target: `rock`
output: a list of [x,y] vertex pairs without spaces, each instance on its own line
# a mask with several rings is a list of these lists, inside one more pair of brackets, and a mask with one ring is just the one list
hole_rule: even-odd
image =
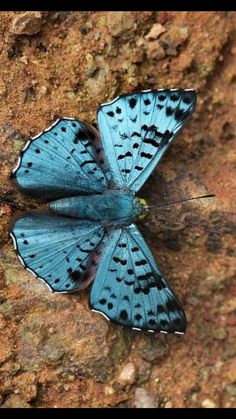
[[173,406],[173,405],[171,401],[167,401],[164,406],[166,408],[172,408]]
[[145,39],[150,40],[154,40],[158,38],[162,33],[166,32],[166,30],[163,25],[159,24],[161,23],[155,23],[150,30],[146,36],[145,34]]
[[38,91],[38,97],[41,98],[41,97],[46,95],[48,93],[48,89],[47,86],[43,86],[45,85],[41,86],[40,87]]
[[160,11],[159,14],[158,19],[161,24],[163,24],[167,22],[170,18],[170,14],[168,12],[164,11]]
[[161,40],[161,45],[165,50],[167,55],[170,56],[177,56],[178,54],[178,47],[182,46],[187,40],[189,35],[188,27],[186,26],[181,25],[179,26],[174,26],[164,35],[163,36]]
[[36,398],[37,394],[37,385],[35,375],[33,372],[23,372],[23,373],[16,375],[13,381],[15,387],[16,385],[15,394],[19,393],[24,395],[24,399],[28,402]]
[[163,359],[167,354],[169,349],[167,345],[164,341],[159,338],[155,338],[150,340],[140,348],[140,354],[146,361],[155,363]]
[[6,327],[7,323],[4,318],[4,317],[0,312],[0,330],[2,330]]
[[7,123],[2,126],[2,127],[6,135],[6,138],[11,140],[22,141],[25,139],[25,136],[24,136],[17,130],[11,125]]
[[42,20],[42,16],[41,12],[33,11],[28,11],[22,14],[21,14],[14,19],[12,25],[11,32],[16,35],[34,35],[40,32],[41,28]]
[[22,396],[15,394],[11,394],[7,399],[1,406],[1,408],[30,408],[29,404],[22,398]]
[[136,372],[135,365],[131,362],[125,365],[121,371],[119,376],[118,378],[118,382],[125,385],[128,384],[133,384],[135,381],[136,376]]
[[13,343],[10,339],[6,334],[2,334],[1,336],[0,349],[0,363],[8,359],[13,353]]
[[201,404],[203,408],[216,408],[216,406],[215,402],[209,399],[204,399],[206,400],[203,400]]
[[154,59],[159,60],[165,57],[166,54],[164,49],[163,48],[160,44],[158,40],[154,41],[152,41],[148,43],[147,48],[147,57],[150,59]]
[[197,297],[192,296],[192,297],[187,298],[187,300],[186,300],[188,304],[194,307],[197,307],[199,304],[199,299],[195,298]]
[[236,360],[233,360],[227,373],[227,378],[229,379],[230,383],[236,383]]
[[138,375],[137,380],[138,384],[140,384],[146,381],[150,378],[152,372],[150,363],[146,362],[145,361],[140,359],[140,361],[138,367]]
[[220,340],[224,340],[227,336],[227,332],[224,327],[220,327],[212,330],[212,335],[215,339]]
[[233,126],[229,122],[225,122],[222,128],[222,138],[226,141],[230,141],[234,139],[235,137],[235,130]]
[[134,401],[134,406],[137,408],[157,408],[159,404],[159,401],[156,396],[145,389],[140,387],[139,387],[135,390]]
[[225,391],[230,397],[235,398],[236,398],[236,384],[229,384],[231,385],[227,385],[225,388]]
[[86,58],[86,72],[88,77],[93,77],[96,72],[98,68],[95,62],[95,60],[92,54],[90,53],[88,53],[85,58]]
[[122,36],[128,31],[135,28],[136,25],[135,20],[135,14],[132,12],[125,12],[127,13],[120,12],[116,12],[116,13],[112,12],[108,12],[107,15],[107,25],[110,31],[112,36],[117,38]]
[[191,56],[190,55],[186,53],[187,54],[181,54],[179,58],[179,69],[180,67],[181,71],[185,71],[189,69],[190,69],[193,64],[193,60]]

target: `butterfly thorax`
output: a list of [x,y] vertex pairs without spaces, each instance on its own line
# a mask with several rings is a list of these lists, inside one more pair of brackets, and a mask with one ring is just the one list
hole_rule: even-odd
[[127,191],[115,190],[110,190],[100,194],[95,194],[84,196],[80,196],[60,199],[52,202],[49,204],[49,208],[54,212],[61,215],[102,222],[104,224],[112,224],[125,225],[130,224],[142,216],[144,205],[144,201],[138,198],[133,194]]

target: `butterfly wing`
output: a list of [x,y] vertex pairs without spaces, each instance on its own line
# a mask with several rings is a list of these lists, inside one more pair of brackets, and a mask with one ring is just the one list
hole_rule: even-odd
[[104,229],[101,224],[90,221],[81,221],[77,219],[67,218],[55,215],[31,213],[20,219],[15,224],[11,234],[15,247],[18,252],[21,262],[34,274],[48,284],[51,290],[59,292],[70,292],[86,287],[90,281],[89,272],[90,264],[94,265],[94,258],[96,251],[106,236]]
[[195,106],[196,100],[196,92],[193,90],[175,89],[161,89],[163,90],[144,91],[121,96],[109,103],[101,105],[98,111],[98,124],[104,151],[110,167],[116,185],[121,188],[127,188],[134,192],[139,190],[151,173],[167,149],[173,139],[178,133],[184,125]]
[[40,198],[54,198],[64,196],[70,196],[79,192],[86,193],[102,192],[107,189],[108,183],[107,179],[101,167],[98,163],[98,156],[93,145],[97,140],[98,135],[95,129],[75,119],[64,118],[59,120],[49,128],[27,143],[23,151],[14,174],[18,183],[23,189]]
[[126,228],[120,229],[115,229],[109,238],[94,281],[90,295],[90,304],[92,309],[102,313],[110,319],[119,324],[139,329],[154,331],[162,331],[168,333],[184,333],[186,326],[186,321],[185,314],[178,300],[160,271],[150,250],[136,226],[132,224]]

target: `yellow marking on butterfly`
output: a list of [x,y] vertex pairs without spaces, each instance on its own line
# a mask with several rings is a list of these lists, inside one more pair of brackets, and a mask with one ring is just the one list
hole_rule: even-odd
[[[146,200],[142,198],[138,198],[140,203],[143,207],[147,207],[148,205]],[[145,213],[143,214],[141,214],[138,218],[138,220],[142,221],[146,216],[147,214]]]

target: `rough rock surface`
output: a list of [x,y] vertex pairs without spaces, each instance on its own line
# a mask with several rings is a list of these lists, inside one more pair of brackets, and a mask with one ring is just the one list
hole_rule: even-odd
[[[0,237],[1,242],[0,281],[0,406],[6,407],[133,407],[140,403],[164,407],[236,407],[236,383],[235,368],[236,352],[235,217],[229,212],[235,212],[236,186],[235,182],[236,78],[236,13],[232,12],[43,12],[41,31],[33,36],[12,34],[12,24],[22,13],[4,12],[0,14],[1,39],[0,44],[1,67],[0,84],[1,109],[0,114]],[[149,216],[140,226],[155,255],[161,269],[177,292],[185,308],[188,319],[188,328],[185,336],[162,336],[122,329],[89,310],[87,304],[88,292],[84,291],[77,295],[52,295],[47,287],[24,270],[15,254],[8,233],[15,217],[32,208],[37,208],[37,202],[22,195],[10,180],[9,175],[26,140],[51,124],[56,118],[64,116],[73,117],[95,123],[97,106],[123,92],[159,87],[173,87],[194,88],[198,90],[198,101],[196,111],[184,130],[175,141],[142,191],[142,195],[154,204],[164,198],[169,200],[210,192],[216,194],[216,198],[203,201],[192,201]],[[134,373],[126,386],[120,383],[120,376],[130,362]],[[157,34],[158,24],[166,30]]]
[[34,35],[40,32],[42,20],[42,16],[40,12],[27,12],[21,14],[14,19],[12,24],[12,28],[11,30],[13,34],[18,35]]

